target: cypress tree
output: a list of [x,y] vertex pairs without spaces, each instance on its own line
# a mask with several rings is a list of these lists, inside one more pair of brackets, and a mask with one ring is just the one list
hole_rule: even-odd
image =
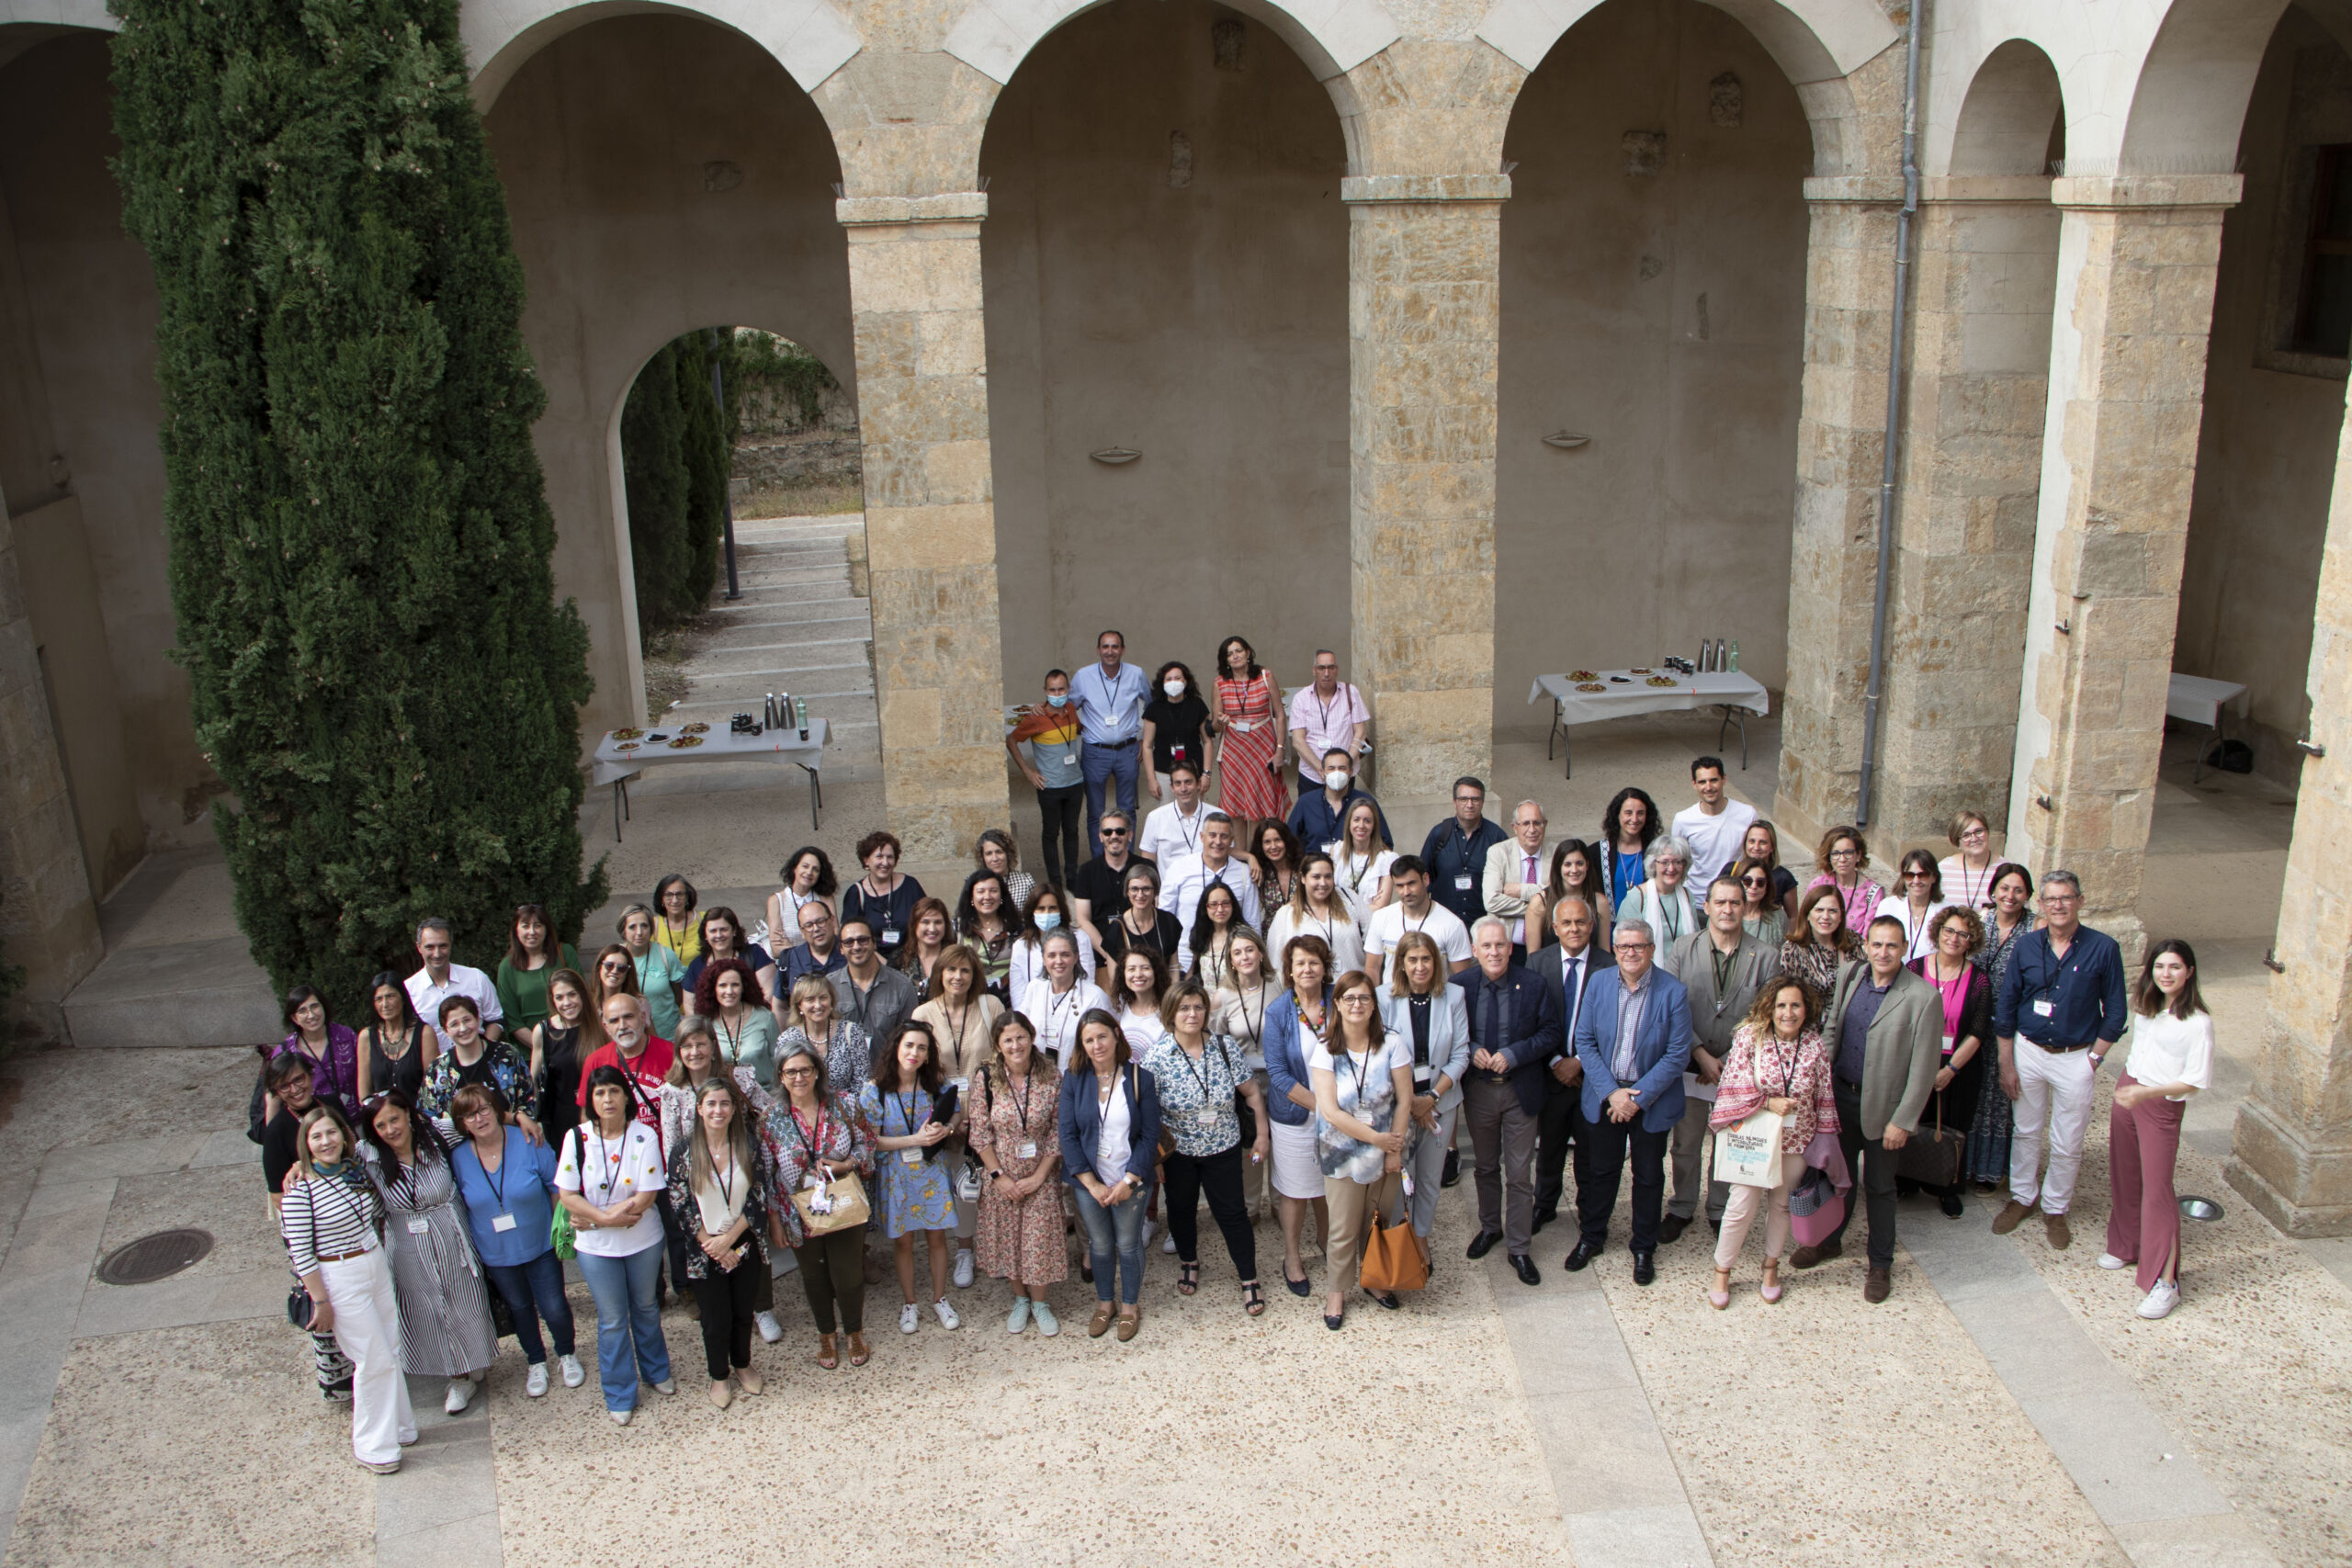
[[687,520],[689,488],[684,454],[684,413],[677,394],[677,356],[674,342],[658,351],[640,371],[625,402],[621,430],[625,487],[640,631],[656,630],[677,624],[692,610],[680,608],[680,601],[690,567]]
[[707,333],[696,332],[678,340],[678,392],[684,413],[684,450],[688,489],[688,548],[685,615],[699,614],[716,582],[723,540],[724,514],[731,456],[712,385],[713,360]]
[[116,0],[115,109],[127,227],[145,244],[156,272],[171,586],[199,742],[236,802],[214,812],[252,953],[279,986],[310,980],[351,1010],[373,969],[413,961],[413,923],[427,912],[449,917],[461,961],[494,963],[516,902],[543,901],[566,941],[605,895],[603,868],[582,879],[577,706],[590,693],[584,629],[573,605],[554,602],[550,558],[555,533],[529,432],[545,401],[518,330],[524,291],[503,202],[466,83],[455,0]]

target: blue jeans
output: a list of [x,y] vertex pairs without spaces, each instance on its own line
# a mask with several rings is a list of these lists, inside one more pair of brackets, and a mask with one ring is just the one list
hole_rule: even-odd
[[672,1371],[654,1296],[663,1258],[664,1247],[657,1243],[621,1258],[578,1253],[577,1261],[594,1295],[598,1320],[598,1358],[601,1381],[608,1410],[628,1410],[635,1407],[638,1382],[658,1383],[671,1380]]
[[539,1330],[539,1320],[544,1317],[559,1356],[571,1356],[574,1350],[574,1317],[565,1294],[562,1268],[551,1247],[536,1258],[518,1266],[484,1265],[492,1282],[513,1314],[518,1341],[531,1365],[543,1364],[548,1356]]
[[[1106,784],[1114,778],[1117,782],[1116,805],[1133,819],[1137,799],[1139,744],[1133,740],[1123,746],[1106,746],[1083,742],[1080,760],[1086,792],[1086,819],[1090,853],[1100,856],[1102,851],[1097,825],[1105,807]],[[1135,841],[1131,834],[1130,850]]]
[[1130,1306],[1138,1303],[1144,1266],[1142,1229],[1148,1195],[1148,1189],[1107,1209],[1082,1187],[1074,1187],[1079,1215],[1088,1234],[1091,1267],[1099,1302],[1112,1301],[1114,1261],[1120,1303]]

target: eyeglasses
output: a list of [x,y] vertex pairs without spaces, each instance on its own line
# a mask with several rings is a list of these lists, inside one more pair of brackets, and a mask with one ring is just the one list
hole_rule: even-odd
[[782,1069],[779,1076],[785,1078],[813,1078],[816,1075],[814,1069],[806,1067]]
[[1860,858],[1860,852],[1851,848],[1839,848],[1831,850],[1829,858],[1833,860],[1849,860]]
[[1747,874],[1741,876],[1740,880],[1743,886],[1768,886],[1770,880],[1768,876],[1758,874]]
[[874,945],[871,936],[845,936],[842,938],[840,945],[846,947],[865,947]]
[[1339,999],[1339,1005],[1344,1007],[1369,1007],[1374,999],[1370,995],[1362,991],[1354,991]]

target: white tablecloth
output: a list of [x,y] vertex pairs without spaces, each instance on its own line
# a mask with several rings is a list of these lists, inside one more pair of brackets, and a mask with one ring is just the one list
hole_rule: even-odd
[[[1713,671],[1691,676],[1670,671],[1654,671],[1675,682],[1671,688],[1647,685],[1652,676],[1621,669],[1598,671],[1599,682],[1609,689],[1600,693],[1583,693],[1563,673],[1538,676],[1528,699],[1531,704],[1549,698],[1558,703],[1561,724],[1575,725],[1648,713],[1728,705],[1763,716],[1770,711],[1766,688],[1751,676],[1737,671]],[[1623,684],[1611,681],[1611,676],[1624,677]]]
[[2177,673],[2170,674],[2166,711],[2168,716],[2216,729],[2222,708],[2245,695],[2249,688],[2245,684]]
[[[701,737],[703,745],[673,750],[667,739],[658,741],[640,738],[635,750],[622,751],[614,733],[607,733],[598,744],[594,760],[593,784],[601,787],[633,776],[647,768],[673,763],[749,761],[763,761],[819,770],[828,730],[826,719],[811,715],[808,741],[800,740],[797,730],[770,730],[756,736],[732,734],[723,723],[715,723]],[[647,734],[659,733],[674,739],[682,733],[678,725],[648,726]]]

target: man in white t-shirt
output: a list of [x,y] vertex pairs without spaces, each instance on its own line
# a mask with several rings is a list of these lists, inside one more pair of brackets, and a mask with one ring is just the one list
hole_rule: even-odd
[[1468,931],[1460,918],[1432,899],[1426,864],[1416,855],[1399,856],[1388,868],[1394,901],[1372,914],[1364,938],[1365,967],[1376,985],[1380,981],[1387,956],[1407,931],[1422,931],[1433,940],[1448,963],[1448,975],[1458,974],[1468,966],[1474,954]]
[[1262,929],[1258,891],[1245,863],[1232,857],[1233,828],[1231,818],[1220,810],[1209,812],[1201,829],[1201,853],[1179,857],[1163,864],[1159,908],[1175,915],[1185,935],[1186,966],[1189,970],[1189,940],[1203,894],[1211,883],[1221,883],[1236,895],[1243,922],[1254,929]]
[[1199,772],[1193,763],[1179,761],[1170,768],[1170,786],[1174,798],[1154,808],[1147,817],[1135,850],[1164,871],[1181,858],[1200,854],[1204,820],[1215,811],[1201,799]]
[[1673,831],[1690,843],[1693,855],[1687,884],[1694,889],[1705,890],[1740,856],[1747,828],[1758,818],[1755,808],[1726,797],[1724,762],[1715,756],[1702,756],[1691,764],[1691,775],[1699,801],[1673,818]]
[[418,1017],[435,1027],[442,1052],[452,1050],[449,1037],[437,1027],[441,1002],[455,994],[475,1002],[484,1036],[494,1043],[503,1037],[503,1009],[493,983],[482,970],[452,963],[452,933],[447,920],[428,916],[417,928],[415,946],[423,966],[406,979],[405,986]]

